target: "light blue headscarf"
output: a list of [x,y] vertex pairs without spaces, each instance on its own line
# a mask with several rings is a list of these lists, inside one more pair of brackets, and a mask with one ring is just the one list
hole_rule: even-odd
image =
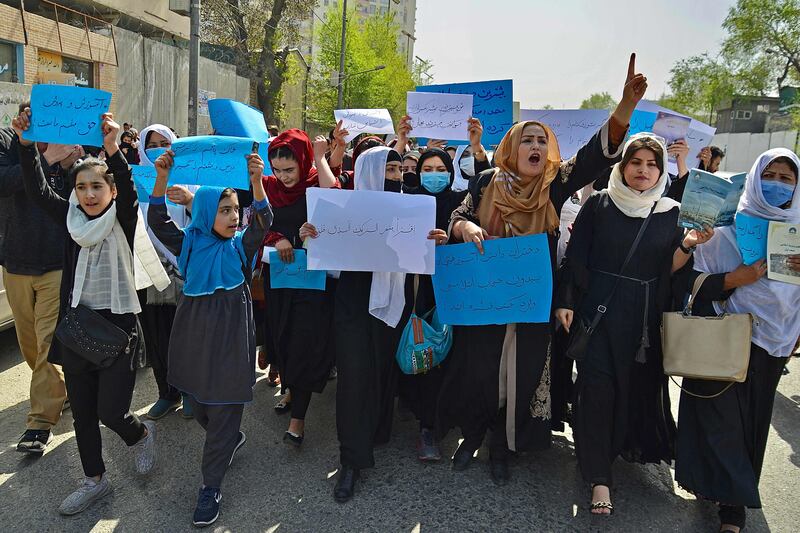
[[222,193],[225,188],[203,186],[195,194],[192,210],[193,216],[191,224],[183,230],[185,235],[178,261],[178,266],[185,280],[183,292],[188,296],[200,296],[212,294],[219,289],[234,289],[246,281],[242,270],[247,261],[242,241],[243,231],[237,231],[233,238],[225,239],[221,238],[212,231]]

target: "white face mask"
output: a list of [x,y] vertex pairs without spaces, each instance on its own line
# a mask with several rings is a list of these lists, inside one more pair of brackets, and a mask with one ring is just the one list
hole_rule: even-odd
[[468,156],[462,158],[459,163],[460,170],[464,173],[470,176],[475,176],[474,156]]

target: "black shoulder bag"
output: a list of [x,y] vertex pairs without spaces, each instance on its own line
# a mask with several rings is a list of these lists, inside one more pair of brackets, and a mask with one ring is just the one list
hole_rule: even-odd
[[99,367],[107,367],[112,365],[122,353],[129,354],[134,350],[138,336],[136,326],[129,334],[87,306],[80,304],[76,307],[72,307],[70,303],[55,331],[55,335],[62,345]]
[[591,336],[606,312],[609,304],[616,290],[620,280],[619,276],[623,275],[639,244],[655,210],[657,203],[656,201],[651,209],[649,214],[642,224],[630,249],[610,292],[603,302],[598,306],[594,317],[589,324],[575,312],[568,346],[565,353],[566,356],[576,361],[580,361],[584,359],[587,346]]

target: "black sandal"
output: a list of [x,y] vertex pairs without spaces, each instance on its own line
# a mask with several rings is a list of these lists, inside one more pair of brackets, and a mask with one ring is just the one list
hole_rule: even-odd
[[284,414],[290,411],[291,407],[291,400],[287,400],[286,398],[282,398],[274,407],[274,411],[275,410],[277,414]]

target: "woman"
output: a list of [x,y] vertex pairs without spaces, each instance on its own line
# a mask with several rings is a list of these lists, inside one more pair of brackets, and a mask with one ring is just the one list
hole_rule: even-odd
[[[456,327],[448,370],[439,400],[440,434],[457,425],[461,428],[464,438],[453,458],[453,469],[462,470],[468,467],[487,430],[493,428],[490,446],[490,471],[496,484],[506,484],[509,478],[507,459],[509,449],[519,451],[546,448],[550,442],[550,370],[549,366],[550,324],[511,324]],[[618,158],[631,115],[638,101],[643,97],[647,84],[643,75],[634,73],[634,56],[632,54],[622,100],[608,123],[570,160],[562,163],[556,139],[549,127],[537,122],[518,123],[505,135],[494,156],[497,169],[485,171],[474,180],[462,205],[453,212],[450,225],[451,242],[473,242],[482,254],[484,239],[548,233],[551,258],[555,258],[558,239],[559,213],[563,204],[571,195],[590,182]]]
[[[159,398],[149,409],[147,417],[152,420],[161,419],[182,406],[182,416],[190,420],[193,416],[191,404],[181,392],[167,382],[169,341],[179,297],[183,287],[184,281],[177,268],[177,258],[155,235],[147,222],[149,203],[140,203],[141,215],[160,260],[170,279],[170,285],[163,292],[151,287],[141,293],[142,312],[139,317],[142,325],[149,359],[157,385]],[[141,131],[145,142],[139,144],[138,156],[142,166],[154,167],[154,159],[150,157],[148,150],[159,149],[169,149],[177,138],[169,127],[159,124],[152,124]],[[166,193],[171,202],[167,204],[167,209],[172,221],[182,229],[189,224],[193,194],[188,188],[180,186],[171,186]]]
[[[445,371],[446,363],[424,374],[412,375],[402,375],[399,383],[400,397],[411,410],[419,421],[420,431],[417,443],[418,460],[423,461],[437,461],[441,459],[441,453],[434,433],[437,401]],[[412,193],[433,196],[436,201],[436,229],[446,231],[452,211],[459,206],[466,195],[466,191],[457,192],[452,189],[455,176],[453,163],[447,152],[434,147],[421,155],[416,165],[415,173],[420,184]],[[431,276],[419,275],[419,287],[414,309],[418,316],[423,316],[435,307],[435,301]],[[470,139],[478,156],[479,168],[484,171],[490,167],[481,142],[483,127],[478,119],[470,119],[469,129]],[[404,186],[406,181],[404,172]]]
[[[283,441],[298,448],[303,442],[305,417],[313,392],[322,393],[334,363],[334,350],[330,341],[333,305],[333,280],[328,280],[326,290],[271,288],[269,270],[265,267],[263,276],[267,309],[266,318],[271,341],[270,358],[279,369],[281,389],[289,394],[275,407],[278,412],[291,411],[291,419]],[[274,219],[265,240],[266,246],[274,246],[284,263],[293,263],[295,250],[304,248],[299,230],[307,218],[306,190],[311,187],[338,188],[338,182],[331,172],[325,157],[327,142],[324,137],[316,137],[313,147],[305,131],[290,128],[271,141],[268,154],[274,175],[263,177],[264,187],[272,204]]]
[[120,139],[120,148],[129,164],[139,164],[140,160],[139,154],[137,149],[135,146],[135,139],[134,134],[130,132],[122,132]]
[[[390,437],[398,367],[395,361],[395,355],[402,331],[410,315],[413,296],[413,283],[406,283],[406,274],[400,273],[342,272],[336,292],[334,322],[338,376],[336,404],[337,432],[340,444],[340,468],[333,499],[341,503],[352,499],[361,469],[374,466],[373,448],[375,444],[388,442]],[[401,155],[394,150],[382,146],[370,149],[361,154],[356,163],[356,190],[382,191],[400,193],[402,188]],[[318,237],[317,228],[306,222],[300,232],[301,239]],[[442,244],[446,238],[444,231],[433,229],[427,237]]]
[[[138,215],[138,201],[130,169],[116,142],[120,128],[111,114],[103,114],[101,127],[108,165],[95,158],[89,158],[75,165],[70,173],[75,187],[68,201],[60,197],[45,180],[40,157],[34,144],[22,138],[32,119],[28,107],[11,123],[20,141],[20,159],[27,195],[65,227],[71,237],[65,243],[59,323],[79,305],[92,309],[105,321],[129,334],[128,348],[105,361],[92,361],[82,352],[70,350],[56,335],[51,345],[48,361],[62,366],[73,415],[76,438],[85,477],[81,486],[64,500],[59,508],[61,515],[78,514],[112,491],[102,460],[100,422],[119,435],[129,447],[135,447],[135,464],[137,472],[144,474],[152,469],[155,459],[155,424],[141,421],[130,409],[137,368],[144,364],[138,340],[139,330],[136,314],[141,311],[136,292],[136,285],[147,286],[155,281],[163,290],[168,280],[147,237]],[[134,252],[146,271],[134,267]]]
[[[658,332],[662,313],[669,304],[669,276],[687,262],[691,248],[707,240],[713,232],[683,232],[677,225],[680,204],[663,196],[669,184],[667,168],[668,152],[661,139],[649,134],[632,136],[626,144],[622,160],[612,171],[607,189],[590,197],[577,216],[561,270],[555,315],[568,334],[578,319],[584,324],[592,324],[601,305],[606,307],[578,364],[573,424],[578,461],[584,479],[592,485],[591,513],[611,514],[613,507],[610,496],[612,462],[619,454],[631,462],[671,462],[673,457],[674,422],[671,415],[667,383],[663,370]],[[626,265],[626,259],[635,245],[635,249]]]
[[[748,266],[743,264],[734,226],[718,228],[713,239],[695,250],[693,270],[687,268],[681,274],[683,292],[689,291],[698,275],[703,272],[712,274],[703,284],[693,308],[696,314],[715,316],[721,312],[753,314],[758,319],[753,327],[748,374],[745,383],[735,383],[719,395],[725,383],[684,378],[679,410],[675,478],[681,486],[698,496],[719,503],[720,531],[737,533],[745,527],[746,507],[761,508],[758,486],[769,432],[775,393],[785,365],[800,336],[800,286],[766,278],[767,268],[764,259]],[[795,224],[800,223],[800,189],[797,185],[800,159],[792,152],[782,147],[764,152],[756,161],[748,174],[737,212],[764,219]],[[800,254],[786,259],[788,267],[800,274]],[[717,396],[713,398],[698,398],[694,395]]]

